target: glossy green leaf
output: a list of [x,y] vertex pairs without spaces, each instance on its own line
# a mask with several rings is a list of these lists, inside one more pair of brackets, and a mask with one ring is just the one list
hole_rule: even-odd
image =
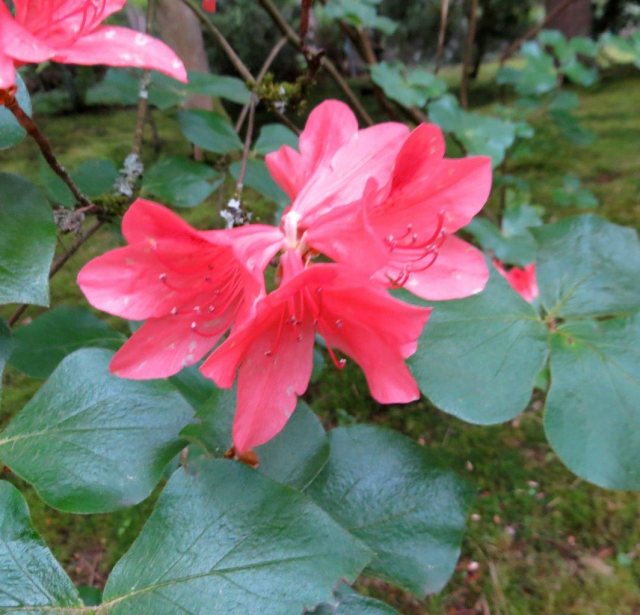
[[35,186],[21,177],[2,173],[0,177],[0,304],[13,303],[25,303],[47,306],[49,301],[49,286],[48,282],[50,266],[53,258],[56,239],[56,229],[51,211],[43,196]]
[[17,474],[33,485],[48,504],[63,511],[85,513],[105,512],[136,504],[148,496],[161,477],[165,467],[185,444],[178,437],[179,432],[192,418],[192,409],[167,381],[131,381],[109,375],[108,368],[112,353],[102,349],[82,349],[65,358],[48,380],[0,436],[0,459]]
[[552,336],[551,365],[551,388],[547,398],[544,424],[548,440],[562,461],[578,476],[605,488],[640,490],[640,314],[633,317],[600,321],[573,322],[563,326]]
[[329,457],[329,444],[325,431],[316,415],[303,401],[299,401],[296,409],[283,430],[273,439],[256,450],[261,461],[260,470],[270,478],[298,489],[303,489],[315,479],[327,462]]
[[[246,185],[279,205],[285,205],[291,202],[289,198],[275,182],[269,173],[263,160],[248,160],[244,183]],[[240,168],[240,162],[236,161],[230,165],[230,174],[237,180],[239,176]]]
[[322,604],[308,615],[399,615],[396,611],[388,605],[375,599],[359,595],[348,585],[342,584],[335,593],[335,600],[330,604]]
[[197,365],[184,368],[177,374],[169,378],[173,385],[192,406],[196,410],[213,396],[219,393],[219,391],[212,381],[204,377],[199,370]]
[[251,93],[243,81],[237,78],[193,71],[189,71],[189,82],[186,86],[186,90],[191,93],[208,95],[214,97],[219,97],[240,104],[247,104],[250,100]]
[[82,607],[82,602],[73,584],[34,528],[31,522],[27,505],[19,491],[7,481],[0,481],[0,612],[6,615],[16,615],[20,613],[28,613],[34,615],[42,615],[50,610],[63,614],[65,607]]
[[298,138],[296,134],[287,127],[280,124],[267,124],[262,127],[260,133],[259,137],[254,146],[254,151],[258,154],[265,155],[276,150],[285,145],[297,150],[298,146]]
[[220,173],[208,165],[191,160],[185,157],[176,156],[161,159],[148,169],[145,173],[142,185],[142,192],[144,196],[155,198],[161,202],[171,206],[188,208],[197,206],[212,194],[221,184],[223,179]]
[[126,341],[126,337],[113,329],[85,308],[61,306],[42,314],[28,325],[15,329],[15,348],[10,361],[13,366],[32,377],[43,379],[47,378],[64,357],[81,348],[92,347],[116,349]]
[[495,224],[486,218],[477,216],[465,229],[476,239],[483,249],[502,262],[520,266],[526,265],[534,261],[536,256],[536,243],[531,233],[527,230],[511,234],[507,234],[499,229]]
[[104,599],[110,615],[172,615],[176,613],[243,615],[254,612],[263,615],[299,615],[305,609],[330,598],[332,589],[341,578],[354,580],[372,556],[370,551],[300,493],[280,484],[237,462],[222,460],[206,460],[186,472],[179,470],[171,479],[163,492],[151,517],[129,551],[116,566],[105,588]]
[[466,485],[452,472],[441,468],[424,448],[398,433],[372,426],[357,425],[333,430],[329,434],[331,453],[327,465],[307,490],[308,495],[344,527],[370,547],[377,555],[366,572],[401,586],[421,597],[441,589],[453,573],[459,554],[465,523],[467,501],[469,493]]
[[413,372],[422,391],[437,407],[464,420],[478,424],[494,424],[509,420],[524,410],[530,399],[535,380],[547,357],[547,330],[533,307],[523,300],[493,268],[490,279],[483,293],[462,300],[438,302],[425,328],[416,353],[409,361]]
[[[329,447],[325,432],[314,412],[301,400],[296,409],[283,430],[269,442],[255,449],[260,461],[259,470],[274,480],[301,490],[314,479],[326,464],[329,454]],[[236,403],[235,390],[219,390],[198,408],[197,416],[201,422],[186,426],[181,435],[185,438],[203,447],[210,456],[222,457],[232,444],[232,426]]]
[[208,151],[220,154],[224,154],[241,150],[243,145],[230,123],[224,116],[210,111],[200,110],[192,110],[179,112],[179,120],[182,131],[185,137],[194,144]]
[[552,225],[548,225],[532,230],[539,244],[537,277],[542,305],[554,316],[564,318],[618,314],[636,310],[640,305],[640,244],[636,230],[616,225],[596,216],[589,215],[567,218]]
[[[26,133],[9,110],[0,105],[0,150],[12,147],[18,143],[25,137]],[[18,73],[15,80],[18,88],[16,98],[21,108],[30,116],[32,111],[31,100],[25,83]]]
[[3,320],[0,319],[0,392],[2,389],[2,377],[5,366],[10,356],[14,346],[14,342],[11,336],[11,332],[10,330]]

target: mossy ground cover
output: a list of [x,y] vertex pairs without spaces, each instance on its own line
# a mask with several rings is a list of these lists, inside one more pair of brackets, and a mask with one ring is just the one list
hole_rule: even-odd
[[[640,495],[604,491],[577,479],[560,463],[545,440],[539,399],[517,420],[497,427],[474,427],[447,416],[424,401],[405,407],[383,407],[370,400],[364,379],[357,368],[352,365],[340,373],[328,367],[306,396],[329,425],[368,421],[392,427],[441,452],[445,459],[476,486],[479,494],[472,507],[468,531],[458,569],[444,593],[421,603],[376,581],[362,581],[363,591],[392,601],[400,612],[413,615],[640,615]],[[628,73],[605,79],[586,94],[581,94],[580,119],[599,137],[592,146],[581,148],[558,138],[552,127],[540,120],[528,154],[512,165],[510,171],[531,181],[534,202],[553,208],[552,191],[572,172],[600,198],[599,212],[616,222],[638,227],[640,220],[640,116],[636,107],[640,96],[640,76]],[[2,476],[16,483],[28,497],[35,524],[75,580],[81,584],[100,586],[115,561],[128,548],[152,507],[154,497],[136,507],[110,515],[71,516],[48,509],[28,486],[6,471]],[[108,158],[118,163],[128,153],[135,119],[131,110],[103,110],[75,116],[44,117],[40,120],[61,159],[71,168],[89,158]],[[74,282],[77,269],[90,258],[117,244],[117,228],[107,229],[89,243],[52,282],[52,304],[85,304]],[[9,368],[5,376],[0,422],[3,426],[28,400],[40,384]],[[0,169],[37,178],[40,164],[34,146],[28,142],[0,156]],[[158,115],[158,129],[165,153],[189,153],[175,121]],[[225,200],[214,197],[207,204],[187,213],[190,220],[199,225],[212,225],[218,218],[215,207]],[[249,197],[258,216],[267,221],[270,209],[256,194]],[[487,101],[486,83],[479,82],[476,100]],[[552,210],[551,216],[565,215],[569,210]],[[74,238],[64,236],[60,242],[69,245]],[[36,316],[38,309],[31,309],[26,318]],[[146,156],[155,155],[149,145]],[[116,327],[127,326],[114,319]]]

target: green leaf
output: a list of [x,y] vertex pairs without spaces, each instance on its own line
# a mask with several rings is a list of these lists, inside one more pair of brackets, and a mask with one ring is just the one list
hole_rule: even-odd
[[208,400],[219,392],[213,382],[202,375],[197,365],[193,365],[182,369],[179,373],[169,378],[173,385],[192,406],[196,410]]
[[195,145],[212,152],[220,154],[225,154],[241,150],[243,145],[230,123],[224,116],[210,111],[200,110],[192,110],[190,111],[181,111],[178,116],[180,125],[184,136]]
[[592,208],[597,207],[599,203],[597,197],[590,191],[582,186],[580,178],[572,174],[567,174],[564,179],[563,183],[563,187],[553,190],[552,195],[553,200],[560,206],[575,206],[581,208]]
[[260,133],[259,137],[254,147],[254,151],[258,154],[265,155],[278,149],[282,146],[286,145],[294,149],[298,149],[298,138],[296,134],[288,128],[280,124],[267,124],[262,127]]
[[72,583],[32,525],[27,504],[18,490],[7,481],[0,481],[0,580],[0,612],[9,615],[15,615],[20,612],[30,613],[34,615],[45,614],[49,609],[64,613],[64,607],[81,607],[82,603],[78,594]]
[[[313,412],[304,402],[300,401],[296,409],[283,430],[272,440],[256,449],[260,462],[259,470],[274,480],[302,490],[314,479],[326,464],[329,454],[329,447],[325,432],[319,420]],[[205,448],[209,455],[221,458],[232,444],[232,426],[236,405],[235,391],[218,391],[198,408],[197,415],[201,423],[189,425],[183,430],[181,435]]]
[[421,389],[437,407],[466,421],[478,424],[494,424],[509,420],[524,410],[530,399],[535,380],[547,357],[547,330],[535,310],[512,289],[504,278],[492,268],[490,280],[482,293],[465,299],[437,303],[420,340],[417,353],[409,360],[412,370]]
[[367,568],[367,573],[399,585],[420,597],[441,590],[453,573],[460,551],[469,492],[467,486],[452,472],[441,468],[424,448],[398,433],[372,426],[357,425],[335,429],[329,433],[331,452],[327,465],[307,490],[308,495],[344,527],[373,550],[377,556]]
[[321,605],[308,615],[399,615],[395,610],[388,605],[375,599],[359,595],[348,585],[342,584],[335,593],[336,597],[335,603]]
[[[25,137],[26,132],[19,124],[12,113],[4,107],[0,106],[0,150],[12,147],[20,142]],[[31,101],[27,88],[21,76],[17,73],[16,78],[17,92],[16,99],[22,109],[30,116],[32,112]]]
[[0,436],[0,458],[18,475],[35,487],[46,503],[60,510],[79,513],[106,512],[136,504],[148,496],[160,479],[166,465],[185,444],[178,437],[179,432],[192,417],[192,409],[167,381],[140,382],[118,378],[107,373],[112,353],[102,349],[82,349],[65,358],[48,380]]
[[10,330],[3,320],[0,319],[0,393],[2,389],[2,377],[4,368],[12,352],[14,346],[14,342],[11,336],[11,332]]
[[220,186],[223,181],[221,174],[210,166],[182,157],[177,156],[162,159],[157,162],[146,171],[142,185],[142,195],[156,198],[162,202],[171,206],[188,208],[197,206],[207,198]]
[[26,303],[46,306],[49,302],[49,272],[54,253],[56,238],[56,230],[52,213],[43,196],[33,184],[18,176],[0,173],[0,304],[13,303]]
[[635,230],[616,225],[596,216],[588,215],[568,218],[552,225],[547,225],[532,230],[539,244],[537,275],[541,301],[545,309],[555,317],[566,318],[618,314],[637,310],[640,305],[640,244]]
[[441,97],[447,90],[447,84],[433,74],[423,69],[409,69],[402,64],[391,65],[385,62],[380,62],[369,67],[372,80],[383,89],[386,96],[406,107],[424,107],[429,100]]
[[43,379],[47,378],[64,357],[81,348],[90,347],[106,348],[115,350],[127,340],[123,334],[115,331],[85,308],[60,306],[41,315],[28,325],[15,330],[15,348],[9,363],[31,377]]
[[299,615],[303,610],[329,598],[332,589],[341,578],[353,580],[370,559],[370,551],[306,498],[290,488],[279,484],[239,463],[225,460],[207,460],[186,473],[180,470],[171,478],[149,520],[129,551],[116,566],[105,588],[104,599],[110,615],[158,615],[178,612],[277,615]]
[[119,174],[117,167],[111,160],[99,159],[87,160],[74,170],[72,177],[77,185],[89,198],[94,198],[112,192],[114,184]]
[[264,474],[277,481],[301,490],[311,483],[321,471],[329,459],[329,444],[325,431],[316,415],[303,401],[299,401],[296,409],[283,430],[272,440],[256,449],[261,462],[260,469]]
[[604,488],[640,490],[640,314],[629,318],[576,322],[562,326],[552,337],[551,364],[551,388],[547,398],[544,424],[548,440],[562,461],[579,476]]
[[477,217],[464,229],[474,236],[484,250],[493,254],[499,261],[520,266],[526,265],[534,261],[536,256],[536,242],[529,231],[507,236],[493,223],[485,218]]
[[[247,167],[245,177],[244,184],[255,190],[272,201],[279,205],[285,205],[291,202],[289,198],[275,182],[269,173],[263,160],[250,160],[247,161]],[[230,172],[234,179],[238,180],[241,165],[238,160],[230,165]]]
[[251,93],[243,81],[237,78],[193,71],[189,71],[189,81],[186,87],[187,92],[197,94],[202,94],[225,99],[240,104],[249,104]]

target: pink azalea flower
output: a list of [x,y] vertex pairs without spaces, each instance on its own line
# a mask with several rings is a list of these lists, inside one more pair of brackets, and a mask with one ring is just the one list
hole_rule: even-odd
[[299,139],[299,152],[286,145],[266,157],[266,164],[272,176],[293,202],[284,217],[294,221],[301,230],[313,225],[313,221],[336,206],[347,204],[361,198],[368,180],[374,177],[379,184],[387,183],[393,169],[393,162],[409,131],[404,124],[389,122],[359,130],[356,117],[347,105],[331,99],[322,103],[313,110]]
[[522,268],[514,267],[506,271],[503,264],[494,259],[493,263],[497,271],[507,280],[514,290],[524,298],[528,303],[533,303],[539,294],[536,277],[536,266],[534,262]]
[[255,316],[233,330],[230,336],[202,365],[201,371],[223,388],[231,387],[238,372],[237,405],[233,429],[234,448],[240,454],[271,439],[283,428],[295,408],[298,396],[305,392],[311,377],[315,334],[322,335],[336,366],[343,367],[346,360],[336,358],[334,348],[351,357],[364,371],[372,396],[381,403],[406,403],[419,398],[419,389],[403,360],[415,352],[418,338],[430,314],[430,309],[411,306],[389,296],[383,286],[342,265],[334,264],[316,264],[305,269],[299,254],[291,249],[282,256],[283,280],[281,286],[258,303]]
[[[295,191],[296,197],[284,220],[285,233],[291,239],[295,233],[301,242],[339,262],[355,267],[392,286],[402,286],[423,299],[440,300],[460,298],[482,291],[489,276],[483,253],[452,234],[468,224],[484,205],[491,190],[491,161],[487,157],[445,158],[445,143],[440,129],[434,125],[422,124],[406,137],[396,133],[394,144],[376,155],[374,163],[359,165],[352,139],[336,150],[329,164],[316,171],[303,187]],[[317,140],[332,132],[332,115],[324,117],[325,131],[318,130]],[[305,213],[310,210],[315,213],[310,222]],[[348,185],[341,184],[344,178],[348,178]],[[319,190],[325,182],[324,194]]]
[[173,375],[186,366],[196,363],[214,347],[224,333],[236,322],[248,317],[253,310],[256,299],[263,294],[263,270],[282,242],[280,231],[272,227],[253,225],[230,231],[197,231],[169,210],[153,202],[138,199],[124,215],[122,230],[128,245],[111,251],[89,262],[78,274],[78,283],[90,303],[98,309],[128,319],[146,321],[116,354],[110,366],[114,374],[133,379],[159,378]]
[[203,0],[202,6],[205,11],[210,12],[212,13],[216,11],[216,0]]
[[11,14],[5,3],[0,1],[0,88],[7,89],[15,85],[15,68],[27,63],[37,63],[47,61],[85,65],[103,64],[113,66],[131,66],[159,70],[180,81],[186,81],[186,71],[182,62],[170,48],[158,40],[139,32],[121,27],[99,25],[108,17],[123,8],[126,0],[14,0],[15,16]]

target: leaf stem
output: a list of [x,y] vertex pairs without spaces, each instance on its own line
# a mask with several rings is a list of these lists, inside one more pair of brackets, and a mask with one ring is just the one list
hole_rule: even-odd
[[74,182],[65,168],[58,160],[53,152],[51,144],[47,137],[44,135],[35,122],[20,106],[15,95],[15,90],[4,90],[0,99],[0,104],[2,104],[11,112],[22,127],[36,143],[46,161],[51,168],[67,186],[79,204],[88,210],[94,210],[98,207],[86,196],[82,192]]

